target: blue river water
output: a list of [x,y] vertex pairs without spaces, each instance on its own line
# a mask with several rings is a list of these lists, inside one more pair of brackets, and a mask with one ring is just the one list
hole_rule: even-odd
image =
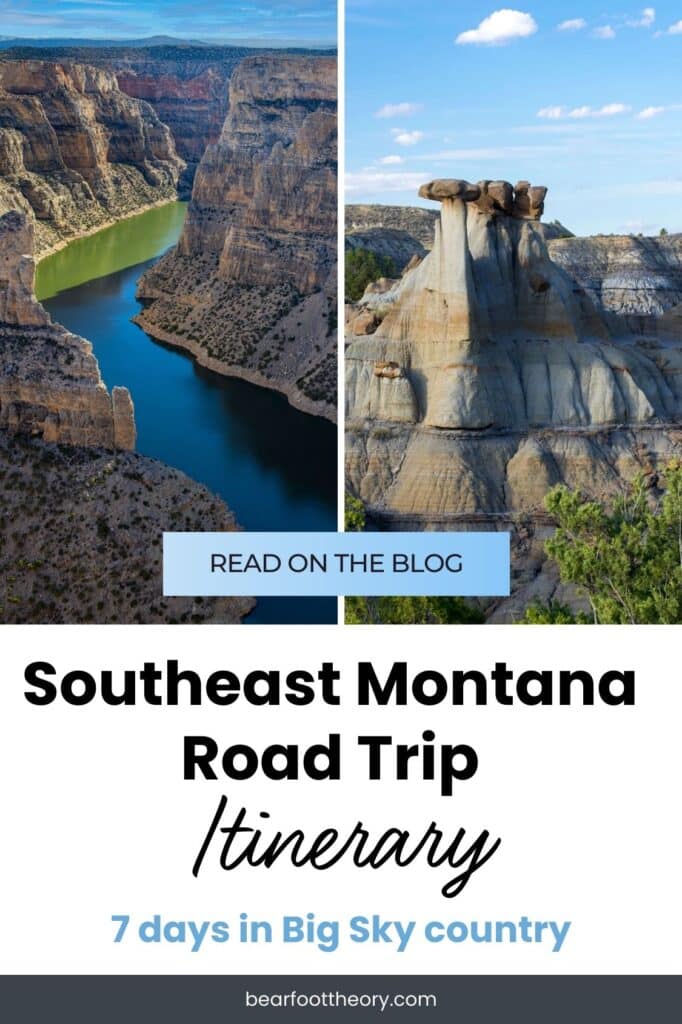
[[[91,341],[107,386],[126,385],[133,396],[138,434],[137,451],[180,469],[224,499],[244,530],[318,531],[336,530],[336,429],[333,423],[295,411],[281,394],[205,370],[188,355],[156,341],[130,321],[141,306],[134,296],[138,278],[177,239],[182,221],[177,219],[158,235],[158,247],[153,259],[107,273],[85,282],[58,292],[42,302],[56,321]],[[319,623],[336,621],[335,599],[262,598],[247,622],[270,623]],[[54,260],[73,258],[68,247],[39,266],[38,293],[55,293],[60,278]],[[98,265],[98,237],[78,240],[78,265]],[[137,219],[144,230],[144,214]],[[107,246],[116,247],[109,234]]]

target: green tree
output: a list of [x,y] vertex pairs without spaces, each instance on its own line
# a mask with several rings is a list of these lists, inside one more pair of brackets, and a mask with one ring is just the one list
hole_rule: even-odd
[[344,524],[345,531],[350,532],[361,532],[365,529],[366,521],[366,516],[364,506],[361,500],[346,492],[345,497]]
[[668,230],[665,228],[661,228],[660,233],[660,237],[664,237],[668,236]]
[[358,301],[362,296],[368,284],[382,277],[397,277],[397,269],[395,263],[390,257],[378,255],[368,250],[362,249],[353,249],[347,251],[345,255],[345,282],[346,298],[350,301]]
[[484,622],[484,616],[475,606],[458,597],[423,597],[403,596],[399,597],[383,596],[381,597],[347,597],[345,603],[345,616],[347,624],[479,624]]
[[[669,624],[682,622],[682,463],[673,463],[664,471],[662,497],[654,503],[643,476],[639,475],[614,503],[610,511],[598,502],[584,500],[581,494],[560,485],[548,492],[544,504],[557,522],[556,534],[545,544],[547,555],[557,563],[562,582],[576,584],[578,592],[589,601],[593,623]],[[551,616],[568,611],[560,607],[535,604],[526,611],[525,622],[560,621]]]

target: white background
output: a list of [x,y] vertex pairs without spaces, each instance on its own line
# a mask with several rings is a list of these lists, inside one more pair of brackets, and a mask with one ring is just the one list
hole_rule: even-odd
[[[198,627],[4,627],[0,713],[1,818],[0,970],[6,973],[680,973],[680,738],[682,699],[678,627]],[[377,835],[390,826],[410,828],[416,836],[434,818],[448,835],[462,825],[473,839],[484,827],[503,845],[456,899],[444,900],[439,891],[452,869],[430,869],[420,860],[406,869],[357,870],[348,860],[325,872],[289,866],[221,872],[210,854],[198,880],[190,868],[222,792],[254,817],[263,809],[285,830],[302,826],[311,837],[327,825],[350,830],[359,819]],[[342,707],[256,707],[240,702],[228,708],[110,707],[102,705],[33,707],[25,699],[24,668],[32,660],[52,661],[60,675],[72,669],[139,669],[146,659],[162,664],[170,657],[202,673],[228,667],[241,676],[254,668],[316,669],[329,659],[342,671]],[[157,912],[165,919],[226,920],[235,925],[241,912],[276,923],[285,914],[345,921],[356,913],[405,920],[572,920],[562,952],[552,953],[550,943],[517,945],[427,944],[417,933],[401,955],[394,946],[342,943],[334,954],[306,945],[205,944],[197,954],[186,945],[141,944],[132,927]],[[372,660],[379,674],[397,660],[407,660],[412,671],[478,668],[488,674],[498,659],[518,673],[526,669],[637,670],[637,707],[459,707],[358,708],[354,697],[357,661]],[[342,782],[183,781],[182,742],[185,734],[206,733],[223,745],[324,742],[331,731],[342,733]],[[379,731],[401,742],[417,741],[427,727],[444,743],[469,743],[480,757],[478,774],[444,799],[432,782],[366,782],[365,753],[355,746],[356,735]],[[125,941],[115,946],[111,915],[127,913],[133,921]]]

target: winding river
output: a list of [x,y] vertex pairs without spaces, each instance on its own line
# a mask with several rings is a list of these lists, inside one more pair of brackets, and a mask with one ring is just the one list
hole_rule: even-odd
[[[72,243],[39,263],[36,278],[36,293],[55,320],[92,342],[106,386],[127,385],[134,400],[139,452],[178,468],[223,498],[245,530],[322,531],[336,529],[336,428],[332,423],[296,411],[282,395],[241,380],[218,375],[199,367],[190,356],[156,341],[130,321],[141,306],[135,297],[137,279],[179,238],[185,214],[185,203],[168,203]],[[260,599],[247,623],[319,623],[336,621],[336,599]]]

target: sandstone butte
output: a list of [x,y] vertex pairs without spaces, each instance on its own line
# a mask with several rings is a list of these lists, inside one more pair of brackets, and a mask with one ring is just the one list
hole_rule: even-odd
[[349,346],[346,353],[347,477],[349,489],[361,497],[374,518],[389,529],[512,529],[513,596],[488,607],[489,621],[515,621],[534,597],[577,603],[543,558],[543,544],[552,528],[544,512],[543,496],[560,481],[588,496],[608,500],[638,471],[644,471],[655,490],[660,469],[682,452],[682,246],[679,239],[642,245],[638,239],[562,239],[551,242],[551,257],[541,221],[547,189],[524,183],[448,180],[424,184],[419,195],[441,203],[432,249],[422,259],[414,258],[399,280],[370,286],[349,319]]
[[230,77],[228,113],[217,143],[208,145],[197,170],[184,231],[178,245],[141,278],[138,294],[146,306],[136,321],[154,336],[189,351],[204,365],[217,372],[239,376],[285,393],[291,403],[306,411],[334,419],[336,400],[336,251],[337,247],[336,66],[335,58],[286,55],[265,55],[245,58]]
[[24,213],[12,211],[0,216],[0,477],[3,498],[0,513],[0,622],[238,622],[254,606],[252,600],[230,598],[204,602],[186,598],[161,598],[161,537],[164,529],[235,530],[234,518],[222,501],[178,471],[135,453],[134,408],[127,388],[105,389],[90,343],[55,324],[34,297],[33,221]]

